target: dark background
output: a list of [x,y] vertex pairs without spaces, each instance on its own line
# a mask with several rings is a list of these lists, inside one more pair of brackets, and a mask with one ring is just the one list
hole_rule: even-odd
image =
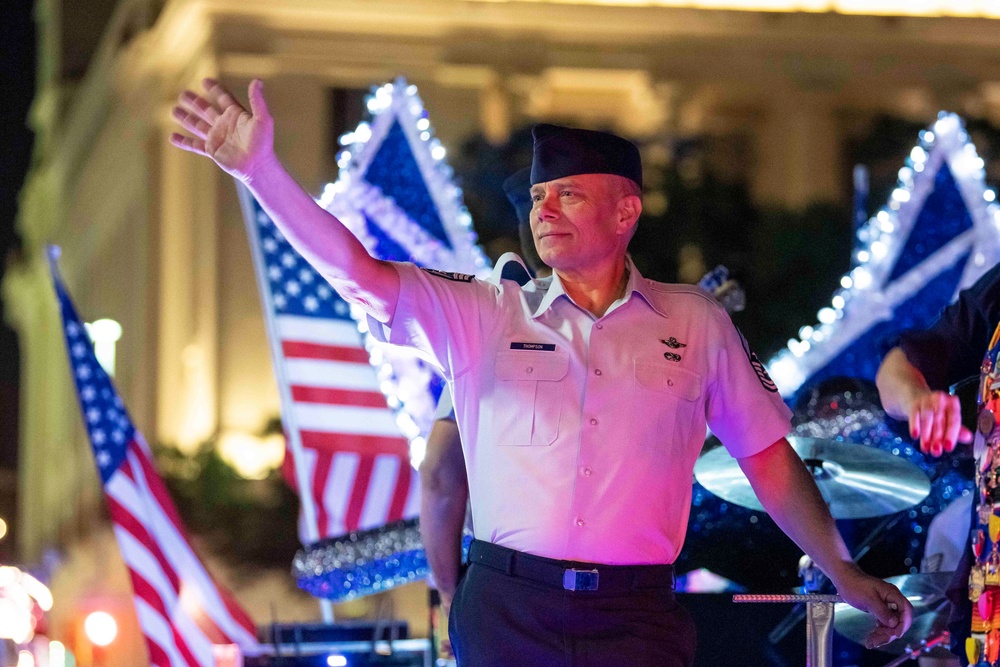
[[[28,127],[28,115],[35,89],[35,37],[32,3],[28,0],[5,0],[0,19],[0,132],[0,279],[5,271],[10,257],[20,250],[15,224],[19,194],[31,157],[33,137]],[[15,516],[17,451],[19,354],[17,338],[8,325],[0,301],[0,516],[10,523]],[[0,562],[12,560],[14,540],[8,538],[0,541]]]

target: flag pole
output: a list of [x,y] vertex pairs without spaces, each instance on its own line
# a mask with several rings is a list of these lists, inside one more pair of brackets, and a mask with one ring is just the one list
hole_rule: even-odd
[[[294,467],[305,526],[305,538],[313,543],[319,540],[316,511],[306,470],[300,434],[296,424],[290,388],[286,375],[274,313],[272,298],[266,274],[266,264],[261,250],[259,232],[255,214],[253,196],[243,184],[234,179],[236,184],[250,243],[271,352],[273,369],[278,383],[282,421],[294,461]],[[329,599],[319,598],[323,622],[329,624],[334,623],[333,605]]]

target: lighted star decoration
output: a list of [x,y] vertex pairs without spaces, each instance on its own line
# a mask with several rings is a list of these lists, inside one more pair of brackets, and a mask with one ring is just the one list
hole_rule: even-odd
[[[409,261],[421,266],[485,277],[491,272],[490,263],[478,245],[471,218],[462,201],[462,194],[445,159],[447,150],[435,136],[417,89],[402,79],[375,89],[366,102],[371,118],[340,138],[342,149],[337,158],[341,170],[337,181],[326,186],[318,202],[346,225],[360,239],[372,255],[386,260]],[[430,430],[443,382],[433,369],[411,352],[381,344],[368,334],[364,313],[354,306],[352,314],[362,332],[390,407],[399,410],[399,424],[411,443],[411,457],[415,466],[422,459],[427,435]]]
[[859,230],[853,269],[843,277],[830,305],[817,312],[818,323],[801,327],[798,337],[768,363],[768,370],[783,396],[790,400],[803,388],[837,375],[873,380],[887,341],[904,330],[927,327],[960,290],[969,286],[1000,260],[1000,208],[995,191],[985,186],[984,165],[958,116],[942,112],[931,127],[920,133],[886,205]]

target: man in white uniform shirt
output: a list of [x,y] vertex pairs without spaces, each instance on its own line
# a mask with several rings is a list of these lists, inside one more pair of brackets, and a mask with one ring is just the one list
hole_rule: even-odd
[[880,623],[868,643],[886,643],[909,627],[912,607],[896,588],[861,571],[852,560],[811,477],[786,440],[790,415],[722,307],[697,288],[660,284],[643,278],[625,253],[641,211],[641,165],[636,147],[615,135],[544,125],[536,127],[532,172],[532,230],[540,257],[555,270],[552,277],[522,286],[513,281],[490,281],[373,259],[350,231],[322,208],[283,169],[273,152],[273,128],[260,81],[250,83],[250,112],[214,81],[206,80],[206,98],[185,91],[173,116],[191,135],[172,135],[173,144],[208,157],[246,184],[295,248],[348,300],[366,310],[375,336],[414,348],[438,368],[451,385],[463,442],[476,535],[468,569],[453,600],[451,638],[461,665],[578,665],[687,666],[693,662],[694,634],[690,620],[673,598],[671,564],[682,547],[690,507],[692,471],[708,425],[737,459],[768,513],[829,577],[847,602],[874,614]]

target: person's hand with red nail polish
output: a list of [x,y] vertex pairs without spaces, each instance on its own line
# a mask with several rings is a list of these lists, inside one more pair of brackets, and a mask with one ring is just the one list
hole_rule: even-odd
[[895,419],[908,420],[910,436],[919,442],[919,448],[923,453],[936,457],[952,452],[958,443],[968,443],[972,441],[973,433],[961,424],[961,410],[958,397],[945,392],[932,390],[921,371],[910,362],[901,348],[897,347],[890,351],[883,360],[876,377],[876,381],[883,406],[888,414]]
[[961,410],[958,398],[945,392],[927,390],[915,393],[909,402],[909,423],[911,436],[919,442],[921,451],[932,456],[937,457],[953,451],[957,442],[967,443],[972,441],[972,432],[961,424]]

